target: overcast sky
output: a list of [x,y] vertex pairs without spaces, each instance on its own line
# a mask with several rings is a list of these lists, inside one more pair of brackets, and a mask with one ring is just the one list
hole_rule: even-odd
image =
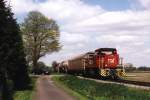
[[50,65],[53,60],[61,61],[72,57],[76,55],[81,54],[85,52],[94,50],[98,48],[105,47],[112,47],[117,48],[119,55],[124,58],[124,63],[132,63],[137,66],[145,65],[150,67],[150,8],[150,0],[7,0],[12,7],[13,12],[14,12],[18,22],[21,23],[26,16],[29,11],[35,10],[39,11],[49,18],[55,19],[60,27],[60,41],[63,46],[61,51],[56,53],[48,54],[44,57],[40,59],[48,65]]

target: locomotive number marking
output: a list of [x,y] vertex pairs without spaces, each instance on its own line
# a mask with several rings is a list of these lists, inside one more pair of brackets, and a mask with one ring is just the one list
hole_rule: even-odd
[[114,63],[115,61],[115,59],[108,59],[109,64],[110,63]]

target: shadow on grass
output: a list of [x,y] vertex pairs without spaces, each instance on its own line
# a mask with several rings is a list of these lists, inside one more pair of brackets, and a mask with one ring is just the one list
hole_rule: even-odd
[[32,100],[32,98],[35,88],[35,84],[38,77],[31,77],[31,80],[29,85],[23,88],[16,89],[13,95],[14,100]]
[[35,88],[35,84],[38,77],[36,76],[32,76],[30,80],[29,79],[29,84],[27,85],[22,86],[24,87],[19,87],[14,89],[15,91],[19,91],[32,90]]

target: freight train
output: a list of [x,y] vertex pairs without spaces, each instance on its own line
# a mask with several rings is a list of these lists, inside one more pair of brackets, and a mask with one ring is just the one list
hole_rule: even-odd
[[73,58],[65,61],[63,61],[55,66],[56,71],[61,73],[76,74],[89,75],[101,77],[110,77],[114,79],[121,77],[125,75],[125,73],[124,69],[122,65],[122,60],[123,59],[119,58],[119,54],[118,54],[116,49],[114,48],[99,48],[92,52],[88,52],[86,53]]

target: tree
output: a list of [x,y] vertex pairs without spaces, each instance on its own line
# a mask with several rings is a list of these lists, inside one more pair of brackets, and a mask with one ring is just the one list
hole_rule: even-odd
[[34,74],[42,74],[44,69],[46,68],[46,65],[42,62],[41,61],[37,62],[37,64],[36,69],[33,70]]
[[142,71],[150,71],[150,68],[146,66],[141,66],[137,68],[137,70]]
[[59,35],[59,30],[58,26],[54,20],[53,19],[49,19],[46,17],[41,13],[37,11],[31,11],[25,19],[23,23],[21,28],[24,38],[24,44],[26,49],[26,53],[27,57],[26,57],[28,62],[32,63],[33,67],[33,69],[35,69],[37,65],[37,63],[40,57],[44,56],[47,53],[51,53],[60,50]]
[[37,68],[32,71],[34,74],[49,74],[50,72],[50,68],[43,63],[44,62],[38,61],[37,64]]
[[52,67],[54,72],[57,72],[57,68],[59,64],[55,61],[52,62]]
[[125,70],[128,72],[135,71],[136,70],[136,66],[135,68],[134,65],[131,63],[126,63],[125,65],[124,63]]
[[4,0],[0,0],[0,85],[2,88],[3,91],[2,95],[7,98],[3,98],[3,100],[10,100],[10,98],[8,98],[9,93],[5,93],[9,91],[6,90],[11,86],[7,86],[8,83],[9,85],[8,81],[12,81],[16,89],[17,88],[21,88],[27,85],[29,81],[29,79],[27,71],[27,66],[26,62],[25,57],[23,46],[22,37],[20,31],[19,26],[16,21],[17,20],[13,18],[13,14],[11,11],[10,7],[6,7]]

